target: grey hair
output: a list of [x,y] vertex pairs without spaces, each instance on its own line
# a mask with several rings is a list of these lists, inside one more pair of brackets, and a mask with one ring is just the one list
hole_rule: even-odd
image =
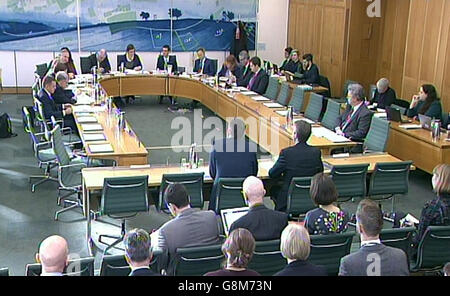
[[56,75],[55,77],[58,82],[63,81],[68,81],[69,79],[68,74],[64,71],[59,71]]
[[248,51],[244,50],[242,50],[239,54],[239,60],[243,59],[244,58],[248,60],[250,57]]
[[304,226],[296,224],[289,224],[283,231],[281,235],[280,244],[280,249],[282,256],[288,259],[293,260],[300,260],[304,261],[307,260],[310,254],[310,237],[308,232]]
[[389,85],[390,82],[389,81],[387,78],[382,78],[377,82],[377,86],[378,84],[382,89],[386,89]]
[[364,89],[362,85],[358,84],[351,84],[349,87],[349,91],[351,92],[352,96],[358,98],[359,102],[360,101],[364,100]]

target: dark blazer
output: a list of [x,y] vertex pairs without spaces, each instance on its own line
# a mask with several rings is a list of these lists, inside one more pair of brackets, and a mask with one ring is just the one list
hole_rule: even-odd
[[251,78],[253,74],[250,68],[249,64],[248,64],[241,68],[241,77],[238,77],[237,81],[237,85],[240,86],[247,87]]
[[160,274],[158,274],[149,269],[145,268],[140,268],[133,271],[128,275],[131,276],[160,276]]
[[[257,75],[250,90],[259,94],[262,95],[266,92],[268,85],[269,81],[269,77],[267,73],[262,69],[261,68]],[[250,79],[247,86],[248,87],[255,74],[252,72]]]
[[[203,69],[203,74],[211,76],[215,76],[216,75],[213,62],[212,60],[205,57],[205,59]],[[199,73],[201,70],[201,63],[200,59],[196,59],[195,62],[193,72]]]
[[319,70],[316,64],[312,64],[310,69],[308,70],[304,70],[302,66],[299,67],[300,72],[294,73],[296,74],[294,77],[301,80],[301,83],[310,84],[319,84],[320,82]]
[[45,119],[49,120],[53,115],[56,119],[60,119],[63,118],[62,107],[63,109],[62,105],[58,104],[55,103],[54,99],[50,97],[44,89],[41,89],[38,96],[39,101],[42,103]]
[[[366,276],[370,275],[391,276],[409,276],[409,265],[406,254],[400,249],[391,247],[381,244],[375,244],[373,245],[367,245],[363,246],[356,252],[350,254],[342,258],[340,264],[339,275],[344,276]],[[379,266],[379,274],[371,274],[371,272],[376,272],[377,270],[373,266]],[[379,263],[376,262],[378,256]]]
[[374,98],[371,103],[378,103],[377,108],[385,109],[386,107],[391,105],[392,104],[393,104],[396,99],[396,94],[395,90],[389,87],[385,92],[381,94],[376,89],[375,93]]
[[327,271],[325,267],[312,264],[307,261],[297,260],[290,263],[282,270],[275,274],[273,275],[276,276],[328,276]]
[[[176,72],[178,71],[178,67],[176,57],[175,55],[169,55],[169,58],[168,65],[172,65],[172,72]],[[157,62],[157,67],[155,67],[159,70],[167,70],[165,66],[164,58],[161,54],[160,56],[159,54]]]
[[[367,108],[365,104],[363,103],[352,117],[350,122],[343,131],[346,137],[352,140],[357,141],[363,141],[368,133],[370,127],[372,115],[373,115],[371,111]],[[346,121],[348,116],[352,111],[351,105],[348,105],[346,111],[338,118],[336,123],[336,127],[341,127],[342,128]]]
[[[429,117],[441,120],[442,114],[442,108],[440,100],[437,100],[432,102],[428,109],[424,114],[424,115]],[[407,116],[410,117],[418,116],[420,110],[425,103],[424,101],[420,101],[416,106],[415,108],[407,110]]]
[[235,229],[244,228],[250,231],[256,241],[262,241],[280,239],[282,231],[288,224],[288,214],[280,212],[269,209],[263,205],[256,205],[251,207],[247,214],[243,216],[234,222],[229,229],[230,233]]
[[142,64],[140,59],[138,55],[136,54],[134,55],[134,59],[130,62],[128,62],[126,58],[126,54],[122,55],[118,55],[117,58],[118,63],[117,64],[117,70],[121,69],[120,68],[120,65],[123,63],[126,69],[133,69],[136,67],[142,67]]
[[289,147],[282,150],[277,161],[269,171],[270,178],[277,178],[282,177],[283,184],[281,188],[278,192],[273,192],[273,194],[276,199],[276,210],[285,211],[287,204],[287,197],[289,186],[293,177],[311,177],[320,172],[323,172],[323,166],[320,149],[310,146],[305,143],[299,143],[294,146]]
[[300,62],[301,61],[294,62],[293,60],[289,60],[289,62],[285,65],[283,70],[288,71],[295,74],[296,72],[300,72],[302,70],[302,66]]
[[105,59],[101,62],[99,63],[97,59],[97,55],[95,54],[91,54],[93,55],[89,56],[90,60],[90,69],[91,69],[95,66],[99,66],[97,67],[102,68],[105,70],[101,73],[108,73],[111,71],[111,67],[108,56],[106,55]]
[[76,100],[74,99],[74,95],[72,91],[68,90],[67,91],[62,88],[59,84],[57,84],[56,89],[53,95],[52,94],[55,103],[58,104],[72,104],[76,103]]
[[[240,79],[242,75],[242,71],[240,67],[241,66],[236,66],[236,68],[232,71],[231,72],[236,78],[238,80]],[[219,77],[225,77],[228,69],[224,64],[218,74]]]

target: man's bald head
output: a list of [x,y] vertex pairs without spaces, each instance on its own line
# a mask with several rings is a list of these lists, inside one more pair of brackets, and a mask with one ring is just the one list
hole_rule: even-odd
[[252,176],[248,176],[245,180],[243,184],[243,190],[248,200],[250,206],[257,203],[263,203],[263,199],[265,195],[266,192],[262,181],[256,177]]
[[47,238],[40,244],[38,258],[42,266],[43,272],[63,272],[67,264],[68,260],[68,245],[66,240],[60,236],[54,235]]
[[104,60],[106,58],[107,54],[107,53],[106,49],[103,49],[99,50],[97,54],[97,58],[100,62]]

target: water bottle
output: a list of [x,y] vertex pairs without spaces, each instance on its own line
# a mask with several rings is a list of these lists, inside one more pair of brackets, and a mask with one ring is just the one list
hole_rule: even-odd
[[125,69],[124,68],[124,64],[122,61],[120,68],[120,72],[123,73],[124,73]]
[[197,156],[197,152],[195,151],[196,145],[195,143],[191,145],[189,152],[189,157],[188,159],[189,163],[189,167],[190,169],[197,168],[197,161],[198,157]]
[[440,139],[440,129],[441,125],[440,120],[433,120],[431,125],[432,127],[432,137],[435,141]]
[[124,130],[125,128],[125,121],[124,116],[125,112],[121,111],[119,117],[119,128],[120,130]]
[[93,79],[94,86],[98,83],[97,68],[95,65],[92,69]]
[[286,122],[287,122],[286,126],[287,128],[291,128],[293,123],[293,117],[294,115],[293,108],[292,106],[288,106],[288,108],[286,116]]

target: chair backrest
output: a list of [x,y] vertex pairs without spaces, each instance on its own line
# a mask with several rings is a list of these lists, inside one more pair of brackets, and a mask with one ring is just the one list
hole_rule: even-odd
[[390,107],[394,108],[395,109],[399,110],[401,115],[406,115],[407,109],[409,109],[398,105],[393,104],[392,103]]
[[417,260],[414,269],[430,269],[440,267],[450,261],[450,226],[429,226],[425,232],[423,237],[420,242],[418,246],[417,256]]
[[367,135],[364,141],[364,149],[367,150],[379,152],[385,152],[388,143],[390,131],[390,121],[385,119],[373,116],[372,118],[370,127]]
[[52,145],[53,150],[59,164],[59,165],[64,166],[70,164],[70,157],[65,147],[62,136],[61,131],[60,125],[56,125],[50,133],[50,137]]
[[216,75],[218,71],[218,60],[216,59],[211,59],[213,66],[213,71],[214,75]]
[[184,67],[178,66],[178,72],[180,73],[184,73],[186,71],[186,67]]
[[243,183],[246,178],[219,178],[218,182],[217,180],[216,195],[215,212],[220,214],[220,210],[224,209],[244,207],[246,206],[245,202],[242,195]]
[[211,246],[196,247],[184,248],[178,248],[175,255],[174,262],[174,275],[179,276],[201,276],[208,272],[214,271],[220,269],[221,265],[225,258],[223,254],[221,249],[222,245],[213,245]]
[[159,201],[158,210],[166,208],[164,201],[164,193],[169,184],[179,183],[184,185],[189,195],[191,207],[196,208],[202,209],[204,204],[203,193],[203,186],[204,172],[200,173],[174,174],[163,174],[159,194]]
[[[128,276],[131,272],[131,268],[127,262],[124,254],[119,255],[107,255],[103,256],[100,269],[100,276]],[[158,269],[158,259],[162,253],[161,251],[156,251],[158,252],[153,252],[153,257],[150,263],[150,269],[156,273],[161,273]]]
[[32,122],[31,115],[28,109],[24,106],[22,109],[22,114],[24,122],[24,128],[25,132],[30,133],[35,133],[34,126]]
[[117,55],[117,69],[119,72],[120,68],[120,61],[124,59],[125,55],[125,54],[121,55]]
[[322,126],[323,126],[333,131],[336,124],[337,119],[340,115],[341,104],[337,102],[330,99],[328,99],[327,102],[327,107],[324,115],[321,122]]
[[311,243],[311,248],[310,255],[308,259],[311,263],[324,266],[327,269],[328,275],[333,276],[337,275],[339,271],[340,262],[341,258],[349,254],[350,252],[352,241],[355,234],[354,232],[346,232],[338,234],[318,235],[310,235]]
[[88,57],[80,57],[81,70],[82,74],[87,74],[91,73],[91,67],[92,67],[91,63],[91,59],[88,55]]
[[384,245],[401,249],[404,251],[408,258],[408,262],[409,262],[411,247],[412,239],[412,235],[416,229],[415,227],[403,227],[401,228],[382,229],[380,235],[380,239]]
[[294,177],[291,181],[288,191],[287,200],[287,207],[286,212],[290,218],[294,217],[298,217],[305,214],[316,207],[313,203],[310,196],[311,177]]
[[294,110],[294,112],[299,113],[300,113],[303,107],[304,97],[304,89],[300,87],[296,87],[293,92],[292,97],[289,103],[289,106],[292,106]]
[[[94,257],[85,258],[70,260],[68,265],[66,269],[63,273],[69,276],[94,276]],[[42,265],[39,263],[35,263],[33,264],[27,264],[25,269],[26,269],[25,276],[39,276],[42,272]]]
[[393,194],[405,194],[408,192],[409,184],[409,174],[412,161],[404,161],[402,162],[393,162],[377,163],[371,176],[368,195],[370,196],[374,195]]
[[323,103],[323,96],[313,92],[311,92],[310,95],[310,100],[304,114],[306,118],[310,119],[314,121],[319,121],[322,109]]
[[0,277],[3,276],[9,276],[9,268],[0,268]]
[[101,205],[101,213],[114,218],[120,218],[129,217],[131,213],[148,212],[149,205],[148,204],[148,175],[143,176],[123,177],[105,178],[102,192]]
[[35,73],[39,75],[41,79],[44,77],[47,71],[48,67],[47,63],[42,64],[36,65],[36,69]]
[[331,97],[331,86],[328,78],[324,76],[320,75],[319,76],[319,85],[328,89],[324,94],[325,97]]
[[400,98],[396,98],[398,99],[395,99],[393,104],[404,108],[407,109],[409,109],[410,104],[411,103],[407,101]]
[[278,82],[277,78],[271,77],[269,77],[269,81],[268,86],[264,95],[266,97],[272,100],[276,100],[278,92],[279,80]]
[[285,106],[289,105],[288,104],[289,98],[289,84],[287,83],[282,83],[281,86],[280,91],[278,95],[277,102],[282,105]]
[[253,256],[249,264],[248,268],[256,271],[263,276],[271,276],[281,270],[285,267],[287,263],[286,259],[282,255],[280,249],[280,240],[272,240],[270,241],[260,241],[256,242],[255,249]]
[[366,181],[367,171],[370,164],[353,164],[351,165],[339,165],[333,166],[330,174],[335,184],[339,196],[338,200],[349,199],[355,197],[366,197]]
[[448,129],[447,128],[450,123],[450,112],[447,112],[443,110],[441,118],[442,120],[442,125],[441,125],[444,129]]

